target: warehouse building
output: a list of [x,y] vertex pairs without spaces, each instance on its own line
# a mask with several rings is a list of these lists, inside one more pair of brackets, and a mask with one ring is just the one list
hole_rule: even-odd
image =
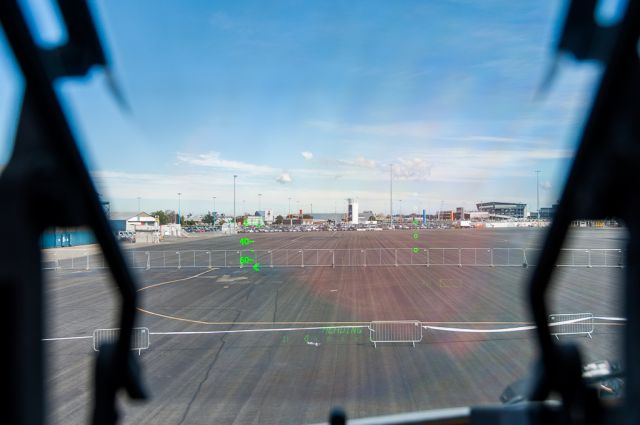
[[129,212],[122,213],[111,213],[110,223],[114,232],[123,231],[150,230],[158,230],[158,222],[156,218],[144,212],[133,213]]

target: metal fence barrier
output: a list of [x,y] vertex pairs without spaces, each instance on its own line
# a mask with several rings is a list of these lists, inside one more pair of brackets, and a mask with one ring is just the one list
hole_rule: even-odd
[[[225,268],[223,267],[250,268],[257,263],[262,267],[332,267],[353,266],[357,267],[380,266],[396,266],[521,267],[536,266],[538,257],[541,250],[536,248],[361,248],[357,249],[274,249],[218,250],[153,251],[131,250],[123,252],[130,267],[140,269]],[[624,266],[624,252],[620,249],[562,249],[557,262],[557,267],[619,268]],[[77,250],[70,255],[66,250],[64,258],[54,253],[43,252],[43,269],[82,270],[100,269],[108,266],[100,253]]]
[[[100,347],[106,344],[116,343],[119,337],[120,328],[112,328],[110,329],[96,329],[93,333],[93,347],[94,351],[100,351]],[[141,350],[148,349],[150,344],[149,329],[145,327],[132,328],[131,345],[131,350],[138,350],[140,356]]]
[[372,321],[369,326],[369,332],[370,340],[377,349],[377,343],[390,343],[394,342],[405,343],[410,343],[415,347],[415,343],[422,341],[423,335],[422,331],[423,329],[420,321],[410,320],[406,321]]
[[549,316],[549,321],[550,333],[558,339],[562,335],[566,336],[571,335],[585,335],[592,339],[592,334],[594,331],[594,315],[591,313],[573,313],[571,314],[553,314]]

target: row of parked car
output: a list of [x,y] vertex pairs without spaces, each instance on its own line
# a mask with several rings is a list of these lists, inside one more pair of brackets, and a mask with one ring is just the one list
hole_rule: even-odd
[[189,233],[198,233],[211,232],[215,230],[219,230],[219,228],[215,228],[212,226],[186,226],[182,229]]
[[300,232],[323,231],[368,231],[402,229],[443,229],[452,227],[447,225],[406,225],[395,225],[391,226],[387,225],[383,227],[370,225],[368,226],[347,224],[343,225],[308,225],[290,226],[286,225],[264,226],[257,227],[249,226],[238,226],[238,233],[260,233],[283,232]]
[[134,231],[119,231],[117,235],[117,240],[121,241],[125,241],[135,243],[136,241],[136,235]]

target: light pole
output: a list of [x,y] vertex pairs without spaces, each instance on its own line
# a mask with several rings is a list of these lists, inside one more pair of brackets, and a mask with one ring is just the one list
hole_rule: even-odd
[[393,164],[390,164],[390,226],[393,226],[393,218],[392,203],[393,195],[392,186],[393,168]]
[[236,180],[238,176],[237,175],[233,175],[234,180],[233,181],[233,217],[234,229],[236,226]]
[[539,220],[540,216],[539,197],[539,175],[541,171],[542,170],[536,170],[534,171],[536,174],[536,180],[537,198],[537,217]]
[[179,192],[178,194],[177,192],[179,204],[178,209],[177,224],[180,225],[181,223],[181,193]]
[[399,222],[404,222],[402,212],[402,199],[399,199],[399,213],[400,217],[399,218]]
[[288,198],[289,204],[288,212],[290,219],[290,226],[292,226],[292,222],[291,209],[291,202],[292,198],[290,197]]
[[211,216],[212,222],[212,227],[215,223],[214,215],[215,213],[215,204],[216,196],[212,197],[213,201],[213,208]]
[[260,192],[258,195],[258,211],[261,211],[261,199],[262,195]]

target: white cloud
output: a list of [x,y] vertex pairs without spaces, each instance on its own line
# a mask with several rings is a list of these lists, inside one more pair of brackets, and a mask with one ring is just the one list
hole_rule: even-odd
[[290,183],[292,182],[292,178],[290,174],[287,172],[283,172],[280,176],[276,178],[276,181],[281,184],[285,184]]
[[540,184],[540,188],[546,191],[551,189],[552,187],[552,186],[551,182],[547,180],[541,183]]
[[313,153],[306,151],[305,151],[301,153],[301,154],[305,160],[311,160],[313,157]]
[[366,168],[372,168],[376,167],[376,163],[377,164],[375,160],[367,159],[361,156],[358,156],[354,162],[355,165]]

